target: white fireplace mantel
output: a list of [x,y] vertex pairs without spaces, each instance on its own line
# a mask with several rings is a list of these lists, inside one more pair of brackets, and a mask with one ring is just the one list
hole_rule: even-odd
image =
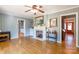
[[[38,39],[42,41],[46,40],[46,27],[44,26],[38,26],[34,27],[34,38]],[[36,37],[36,31],[42,31],[43,33],[43,38],[40,38]]]
[[33,28],[36,30],[43,30],[41,31],[46,30],[46,27],[44,26],[37,26]]

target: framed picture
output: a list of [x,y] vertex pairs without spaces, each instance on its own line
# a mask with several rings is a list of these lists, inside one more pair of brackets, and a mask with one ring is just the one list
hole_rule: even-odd
[[57,18],[54,18],[50,19],[50,27],[56,27],[57,25]]
[[41,27],[44,23],[44,16],[38,16],[37,18],[36,16],[34,22],[36,26],[40,25]]

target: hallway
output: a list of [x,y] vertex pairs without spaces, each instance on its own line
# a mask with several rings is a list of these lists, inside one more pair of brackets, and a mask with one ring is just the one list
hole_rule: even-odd
[[76,45],[76,39],[75,39],[73,34],[66,34],[65,39],[65,45],[68,47],[75,47]]
[[[65,52],[70,53],[69,51],[76,51],[74,50],[76,46],[76,39],[75,39],[73,34],[68,34],[68,32],[65,36],[65,40],[63,41],[63,45],[64,45],[66,49],[69,49]],[[70,50],[71,49],[73,50]]]

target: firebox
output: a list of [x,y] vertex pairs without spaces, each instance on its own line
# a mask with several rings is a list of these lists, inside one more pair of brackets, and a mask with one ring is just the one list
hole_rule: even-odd
[[41,38],[43,38],[43,31],[37,30],[36,33],[36,37]]

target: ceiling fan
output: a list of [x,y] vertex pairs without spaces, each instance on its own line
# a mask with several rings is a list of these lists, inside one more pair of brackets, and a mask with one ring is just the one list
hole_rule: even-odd
[[29,6],[25,5],[25,7],[27,7],[32,8],[24,12],[34,11],[33,12],[35,16],[37,12],[44,13],[43,9],[42,11],[43,6],[39,5],[35,5]]

